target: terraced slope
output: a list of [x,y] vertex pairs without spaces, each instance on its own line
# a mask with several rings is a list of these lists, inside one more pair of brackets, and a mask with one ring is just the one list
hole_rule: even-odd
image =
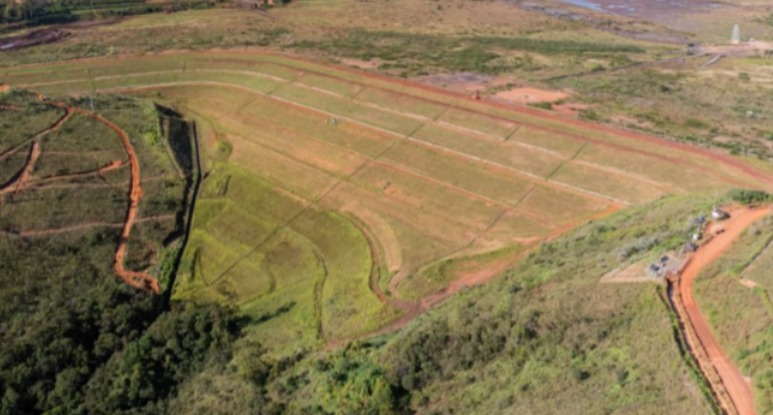
[[624,207],[650,201],[667,194],[722,191],[732,187],[771,188],[771,178],[730,157],[657,139],[563,118],[537,110],[496,106],[413,84],[274,55],[212,52],[168,54],[104,60],[89,60],[8,69],[0,74],[0,82],[35,89],[50,95],[109,93],[136,93],[173,103],[179,110],[198,121],[200,137],[210,159],[189,245],[175,292],[176,297],[235,303],[259,321],[254,330],[271,334],[275,346],[309,346],[351,339],[405,321],[464,285],[482,282],[505,269],[531,248],[579,224]]

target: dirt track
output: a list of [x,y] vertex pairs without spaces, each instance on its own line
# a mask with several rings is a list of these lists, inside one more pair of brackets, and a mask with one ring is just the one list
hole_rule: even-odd
[[0,206],[2,203],[2,196],[8,193],[17,193],[25,187],[31,175],[31,172],[36,164],[41,153],[39,144],[37,141],[33,141],[28,158],[23,168],[17,176],[9,183],[0,188]]
[[127,244],[131,231],[136,220],[142,193],[140,182],[141,179],[139,162],[128,135],[120,128],[100,115],[88,112],[84,110],[78,110],[88,115],[101,122],[118,134],[126,152],[129,157],[129,161],[131,168],[131,182],[129,194],[130,203],[118,248],[115,255],[114,269],[117,275],[128,284],[140,289],[149,290],[159,295],[159,291],[158,281],[152,276],[146,273],[126,270],[124,264],[127,248]]
[[[130,203],[119,244],[115,256],[114,269],[118,277],[126,283],[139,289],[148,290],[158,294],[159,290],[157,279],[146,273],[130,271],[123,268],[127,249],[127,242],[136,219],[142,194],[140,183],[140,169],[138,159],[127,134],[117,126],[101,116],[82,109],[69,107],[60,102],[52,102],[51,105],[64,110],[65,114],[52,125],[21,144],[3,153],[0,157],[5,157],[15,152],[31,141],[30,153],[24,167],[14,179],[0,188],[0,198],[7,193],[15,193],[23,190],[30,178],[33,169],[41,153],[39,138],[59,128],[71,117],[74,112],[78,112],[95,119],[113,130],[120,138],[128,156],[131,169],[131,179],[129,195]],[[84,174],[101,174],[122,167],[124,162],[117,160],[92,172],[85,172]],[[58,177],[48,179],[59,179],[72,176],[79,177],[83,174],[76,174],[68,176]],[[40,100],[46,102],[43,96],[37,96]]]
[[[732,218],[723,223],[724,232],[715,236],[695,253],[681,274],[675,299],[686,313],[686,321],[687,330],[697,337],[697,344],[691,344],[691,348],[704,372],[709,368],[713,368],[720,380],[720,385],[712,385],[727,413],[736,413],[742,415],[755,415],[754,396],[750,385],[723,350],[712,333],[706,318],[701,312],[693,296],[693,285],[701,270],[722,255],[742,233],[748,226],[770,213],[770,207],[750,208],[740,208],[732,211]],[[688,332],[688,342],[692,334]],[[724,391],[716,391],[721,387]],[[729,395],[729,399],[723,398]]]
[[[116,125],[98,114],[90,112],[80,108],[71,108],[60,102],[53,102],[52,105],[64,109],[69,114],[77,112],[97,120],[115,132],[119,137],[128,156],[131,169],[131,180],[129,192],[129,198],[130,202],[118,247],[115,254],[114,271],[125,283],[139,289],[146,290],[159,294],[158,280],[147,273],[126,270],[124,263],[128,247],[127,243],[138,214],[139,205],[142,195],[140,169],[139,162],[135,151],[127,134]],[[119,161],[115,161],[99,170],[111,170],[121,167],[123,163]],[[42,96],[38,97],[43,100]]]
[[31,173],[34,168],[41,153],[40,146],[38,140],[44,136],[60,128],[63,124],[69,120],[74,112],[69,108],[64,108],[65,112],[63,116],[56,120],[53,124],[21,143],[1,153],[0,154],[0,161],[14,154],[29,143],[32,142],[29,155],[22,170],[10,181],[0,186],[0,206],[3,201],[2,196],[8,193],[17,193],[24,189],[28,181],[30,181]]

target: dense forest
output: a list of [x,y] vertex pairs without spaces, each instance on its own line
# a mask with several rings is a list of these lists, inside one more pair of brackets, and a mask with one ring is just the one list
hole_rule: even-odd
[[50,24],[67,23],[82,19],[88,19],[98,17],[121,16],[160,12],[212,7],[223,2],[225,0],[176,0],[148,2],[145,0],[27,0],[19,2],[9,0],[0,2],[0,9],[2,13],[0,17],[0,23],[22,23],[27,26],[34,26]]

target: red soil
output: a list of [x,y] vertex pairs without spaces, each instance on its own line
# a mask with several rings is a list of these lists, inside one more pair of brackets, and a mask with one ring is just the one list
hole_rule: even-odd
[[31,173],[36,164],[41,152],[38,140],[42,137],[60,128],[72,115],[72,110],[65,108],[65,114],[61,117],[53,124],[22,143],[12,148],[0,153],[0,160],[2,160],[18,151],[28,143],[32,142],[30,153],[22,170],[18,176],[13,180],[0,188],[0,206],[2,203],[2,196],[8,193],[17,193],[23,190],[30,180]]
[[[737,209],[732,212],[732,217],[723,224],[724,232],[715,236],[701,247],[692,257],[680,276],[678,288],[679,294],[674,298],[681,302],[687,317],[687,321],[698,341],[692,348],[701,347],[703,352],[696,354],[702,367],[713,367],[721,381],[721,385],[712,385],[723,389],[730,398],[730,403],[721,399],[723,406],[732,406],[724,410],[743,415],[755,415],[755,406],[754,397],[751,387],[742,374],[733,364],[714,336],[705,316],[701,313],[693,295],[693,288],[694,282],[703,268],[721,256],[743,232],[748,226],[771,213],[771,208],[765,207]],[[718,394],[721,398],[723,393]]]
[[[769,175],[726,154],[671,141],[657,137],[575,119],[565,116],[523,106],[505,104],[493,101],[486,101],[487,105],[540,118],[557,121],[596,131],[610,133],[633,140],[647,142],[706,157],[734,168],[766,184],[773,185],[773,179]],[[473,97],[449,91],[435,86],[420,84],[407,80],[398,79],[354,69],[339,65],[325,65],[315,61],[285,54],[273,53],[256,49],[241,51],[225,51],[224,54],[262,55],[286,58],[321,66],[331,67],[337,70],[376,80],[408,86],[415,89],[422,89],[436,94],[448,96],[473,102],[479,102]],[[584,140],[600,145],[610,146],[625,151],[648,155],[679,164],[688,164],[693,165],[705,173],[716,176],[714,172],[709,169],[679,158],[666,156],[661,153],[657,153],[634,149],[606,142],[602,140],[579,137]],[[83,58],[66,62],[91,62],[103,60],[105,58]],[[31,64],[22,67],[39,67],[47,64]],[[412,96],[416,98],[434,102],[439,101]],[[725,179],[726,181],[737,186],[738,182]],[[165,53],[165,57],[175,53]],[[207,54],[206,50],[198,53]],[[543,129],[551,131],[548,127]],[[452,107],[458,107],[444,103]]]
[[[126,284],[142,290],[151,291],[156,294],[160,292],[157,280],[149,274],[141,272],[126,270],[124,263],[128,247],[127,243],[133,226],[137,219],[137,215],[142,194],[140,183],[141,179],[139,162],[128,135],[116,125],[98,114],[78,108],[67,107],[64,103],[56,102],[52,104],[69,112],[76,111],[92,118],[104,124],[118,135],[128,156],[131,169],[131,180],[129,192],[129,198],[130,202],[118,247],[115,254],[114,271]],[[116,161],[99,170],[106,171],[121,167],[124,162]]]
[[495,98],[511,103],[523,105],[532,103],[555,102],[569,97],[568,93],[561,91],[553,91],[534,88],[518,88],[500,92],[494,95]]
[[[39,144],[37,141],[33,141],[28,158],[20,174],[16,178],[6,185],[0,188],[0,197],[8,193],[13,193],[15,194],[23,190],[30,178],[32,169],[34,168],[41,153]],[[2,199],[0,199],[0,204],[2,204]]]
[[[142,195],[142,190],[140,184],[141,179],[139,162],[128,135],[120,128],[108,120],[97,114],[88,112],[84,110],[78,110],[88,115],[101,122],[118,134],[129,158],[131,169],[131,181],[129,195],[130,203],[118,248],[115,255],[114,269],[117,275],[126,283],[137,288],[151,291],[156,294],[160,292],[158,282],[154,277],[147,273],[126,270],[124,264],[126,253],[128,248],[127,244],[131,231],[136,220],[140,202]],[[112,166],[115,168],[115,162]]]
[[[530,116],[578,126],[587,130],[613,134],[625,138],[702,156],[731,167],[768,185],[773,185],[773,180],[769,175],[726,154],[711,151],[647,135],[569,118],[564,116],[522,106],[515,106],[490,101],[486,104],[509,111],[525,114]],[[735,184],[739,181],[725,177],[721,177],[707,167],[674,156],[664,155],[662,151],[658,152],[642,150],[587,137],[574,136],[565,132],[559,133],[599,145],[611,147],[627,152],[642,154],[681,165],[690,165],[708,174]],[[335,69],[378,80],[384,82],[396,83],[416,89],[422,89],[438,95],[475,102],[475,98],[451,92],[440,88],[341,67],[335,67]],[[132,160],[132,202],[124,231],[124,240],[128,237],[134,218],[141,191],[139,187],[139,173],[136,160]],[[407,324],[418,312],[412,310],[404,317],[374,334],[395,330]],[[481,271],[466,277],[469,281],[481,283],[498,274],[497,272],[487,272]],[[118,264],[125,254],[125,240],[116,254],[116,272],[125,271],[122,267],[118,268]],[[557,229],[550,237],[555,237],[579,224],[575,223]],[[543,185],[560,188],[563,192],[573,188],[548,182],[542,182]],[[596,216],[602,216],[613,212],[620,207],[616,204]],[[283,55],[254,51],[245,51],[244,54],[260,54],[287,57]],[[437,300],[427,300],[433,304],[453,294],[452,290],[449,290]],[[597,195],[592,195],[608,204],[610,200]],[[464,280],[451,285],[457,287],[465,286]],[[319,63],[295,57],[291,58],[319,65]],[[470,111],[465,108],[446,103],[450,107]],[[494,271],[501,269],[503,264],[495,264]],[[588,197],[587,193],[575,188],[576,192]],[[554,131],[550,128],[538,127],[548,131]],[[130,148],[122,135],[129,153]],[[85,59],[82,61],[94,61],[98,59]],[[424,99],[433,102],[440,102],[432,99]],[[382,292],[379,298],[386,298]],[[422,98],[410,95],[418,99]]]
[[73,114],[72,110],[68,108],[64,108],[65,114],[61,117],[53,124],[45,129],[41,131],[29,139],[11,148],[0,153],[0,161],[15,153],[25,146],[29,143],[37,140],[53,131],[59,129],[64,123],[68,121]]

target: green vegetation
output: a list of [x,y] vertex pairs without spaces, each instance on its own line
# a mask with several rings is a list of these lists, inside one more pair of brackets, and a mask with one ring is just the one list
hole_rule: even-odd
[[441,292],[453,282],[467,275],[492,267],[502,267],[507,268],[508,264],[513,263],[523,249],[521,245],[517,244],[478,255],[463,256],[447,259],[443,259],[430,264],[404,280],[398,287],[402,297],[413,300],[420,300],[434,293]]
[[[715,409],[676,336],[673,317],[655,286],[598,284],[599,277],[616,268],[684,245],[692,219],[711,204],[710,197],[666,195],[725,192],[732,184],[765,189],[763,181],[706,153],[695,153],[529,110],[517,111],[319,64],[242,49],[257,46],[291,50],[304,56],[483,93],[522,83],[544,83],[577,91],[569,100],[590,103],[579,118],[606,121],[765,158],[771,134],[765,58],[718,63],[693,77],[698,61],[670,62],[668,69],[638,64],[682,54],[671,46],[622,38],[632,26],[611,17],[599,31],[583,20],[552,18],[503,1],[300,1],[268,13],[239,10],[194,10],[217,2],[174,1],[184,11],[127,18],[81,30],[57,43],[2,54],[0,82],[31,87],[56,98],[78,93],[66,102],[103,115],[128,131],[141,162],[143,197],[125,265],[158,276],[165,297],[140,294],[114,279],[112,260],[127,206],[128,168],[80,176],[126,158],[121,146],[107,126],[78,113],[60,128],[38,139],[43,151],[32,173],[31,186],[0,201],[0,321],[0,413],[257,413],[261,414],[540,413],[704,413]],[[769,229],[769,223],[747,235],[733,266],[709,282],[711,293],[727,292],[728,301],[708,295],[712,322],[730,342],[738,362],[754,378],[761,408],[768,410],[773,375],[761,364],[770,359],[770,326]],[[0,115],[0,151],[18,145],[21,150],[0,159],[0,186],[18,177],[32,149],[29,138],[64,115],[62,111],[14,92],[0,97]],[[86,0],[68,0],[32,13],[9,11],[3,31],[40,23],[161,11],[174,3],[111,0],[93,8]],[[497,276],[489,285],[461,290],[396,333],[355,341],[399,326],[459,277]],[[204,153],[200,196],[190,224],[183,218],[193,203],[195,169],[189,137],[196,130]],[[613,205],[650,203],[628,209],[540,245]],[[770,201],[767,193],[746,191],[726,197],[747,205]],[[118,58],[21,67],[14,65],[96,56]],[[147,101],[104,95],[118,91],[142,95],[168,106],[160,109]],[[233,52],[138,53],[237,47]],[[741,304],[755,309],[730,328]],[[752,290],[735,283],[740,274],[760,284]],[[8,10],[46,2],[5,3]],[[406,276],[392,293],[389,277]],[[185,225],[193,226],[183,250]]]
[[770,194],[764,191],[759,191],[738,189],[733,191],[730,196],[733,201],[740,203],[744,205],[756,205],[761,204],[768,203],[773,199],[773,195]]
[[[4,152],[33,137],[42,150],[28,183],[14,194],[4,196],[0,210],[0,281],[4,287],[0,300],[0,341],[4,345],[0,354],[0,414],[67,413],[163,413],[179,384],[205,368],[222,366],[229,359],[230,347],[240,331],[233,311],[216,305],[167,304],[162,299],[127,286],[114,275],[113,262],[128,204],[128,171],[91,177],[78,174],[126,157],[116,133],[94,119],[78,113],[56,130],[37,138],[36,134],[59,118],[63,112],[23,91],[0,95],[0,105],[10,109],[0,111],[13,133],[0,138],[0,152]],[[155,181],[145,181],[140,220],[147,215],[178,215],[184,207],[186,194],[162,139],[144,140],[157,132],[159,115],[149,102],[125,98],[103,97],[69,101],[67,105],[98,109],[101,114],[112,119],[131,136],[143,173],[155,175]],[[168,275],[168,259],[162,259],[158,268],[152,265],[156,255],[169,256],[180,247],[169,245],[178,231],[172,220],[167,226],[152,222],[137,224],[130,238],[126,267]],[[18,124],[6,118],[17,114]]]
[[[560,413],[606,413],[624,410],[628,413],[654,413],[667,406],[681,413],[709,413],[710,405],[692,391],[695,386],[672,335],[670,310],[651,285],[598,285],[598,277],[619,264],[613,249],[620,243],[633,244],[644,235],[659,234],[664,241],[688,238],[684,226],[700,211],[710,206],[710,198],[667,198],[641,208],[635,208],[581,228],[554,243],[547,244],[497,280],[485,286],[467,290],[438,306],[395,335],[355,343],[339,351],[296,356],[274,363],[267,382],[257,387],[264,391],[265,407],[282,408],[285,414],[324,413],[330,414],[427,412],[432,413],[497,413],[515,410]],[[670,246],[669,241],[633,255],[631,262]]]
[[616,44],[567,40],[558,40],[504,37],[461,37],[396,32],[370,31],[363,29],[354,29],[345,36],[319,41],[307,40],[294,43],[291,47],[326,52],[336,56],[355,58],[367,61],[377,59],[388,63],[382,64],[386,68],[400,68],[403,76],[421,75],[439,70],[491,74],[507,72],[517,69],[533,71],[541,68],[531,58],[506,59],[500,54],[512,51],[530,52],[545,55],[579,56],[608,58],[617,54],[644,53],[644,49],[637,46],[623,43]]
[[43,25],[67,23],[82,19],[90,19],[114,16],[123,16],[171,11],[206,8],[212,7],[225,0],[198,0],[154,1],[150,2],[145,0],[100,0],[96,5],[90,0],[47,0],[39,1],[27,0],[19,2],[10,0],[0,1],[0,9],[2,13],[0,17],[0,23],[20,23],[27,27]]
[[[703,271],[695,285],[696,298],[701,310],[705,310],[709,323],[722,346],[743,374],[751,378],[759,413],[768,413],[773,411],[773,382],[773,369],[766,363],[773,354],[773,333],[770,328],[773,323],[773,311],[770,294],[773,290],[773,279],[770,275],[769,269],[773,254],[770,248],[773,222],[769,217],[755,224],[744,233],[734,245],[732,249]],[[740,284],[739,278],[744,278],[745,285]]]
[[[397,320],[426,296],[440,291],[453,281],[474,274],[474,267],[507,266],[491,249],[514,255],[556,231],[589,218],[610,206],[605,197],[640,204],[675,191],[725,190],[732,179],[757,184],[756,180],[732,167],[719,167],[707,156],[669,148],[681,162],[663,158],[646,143],[579,125],[503,109],[308,62],[271,55],[208,52],[147,56],[131,60],[100,60],[5,70],[6,82],[39,82],[52,77],[56,84],[38,86],[54,96],[89,85],[83,94],[150,85],[137,91],[196,119],[204,151],[204,180],[173,294],[174,299],[239,306],[239,314],[256,322],[245,332],[264,343],[270,356],[283,356],[294,350],[314,350],[329,342],[335,343],[367,335]],[[94,107],[129,130],[138,143],[154,151],[142,152],[143,188],[152,195],[141,208],[144,217],[161,217],[169,200],[185,200],[190,183],[158,181],[157,160],[167,160],[172,149],[157,144],[167,127],[135,128],[120,107],[105,106],[97,99]],[[130,263],[133,267],[167,269],[170,256],[156,257],[161,247],[130,240]],[[171,219],[137,224],[137,235],[150,240],[164,240],[180,223]],[[479,258],[459,258],[441,267],[436,261],[464,251],[482,253]],[[86,132],[78,144],[103,157],[112,149],[93,146]],[[79,157],[73,171],[95,164],[89,157]],[[387,279],[398,274],[411,276],[394,288]],[[88,130],[87,117],[75,116],[72,125]],[[190,170],[190,159],[176,160],[179,170]],[[383,108],[379,97],[393,97]],[[702,174],[709,165],[717,176]],[[79,105],[92,105],[87,94]],[[149,106],[142,111],[155,114],[156,109]],[[490,278],[491,268],[479,274]],[[424,268],[435,262],[439,269]]]
[[[767,160],[771,154],[766,138],[773,127],[771,120],[763,116],[771,108],[766,89],[758,87],[766,79],[759,70],[770,58],[752,58],[729,60],[713,66],[705,73],[698,75],[695,69],[704,59],[700,58],[688,58],[681,66],[666,69],[641,67],[606,74],[602,76],[582,76],[547,81],[552,87],[571,88],[579,93],[573,98],[578,101],[593,104],[593,109],[586,109],[581,112],[580,117],[593,121],[609,122],[613,120],[619,125],[673,138],[684,142],[721,148],[735,155],[742,155]],[[752,82],[739,82],[740,73],[752,78]]]

